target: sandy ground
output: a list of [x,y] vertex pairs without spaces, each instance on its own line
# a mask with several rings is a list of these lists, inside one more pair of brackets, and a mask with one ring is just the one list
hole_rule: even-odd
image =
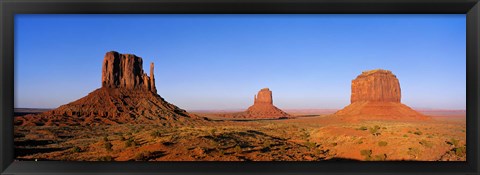
[[157,125],[134,125],[126,124],[107,126],[75,126],[67,127],[45,126],[15,126],[15,152],[18,160],[36,160],[123,161],[278,161],[311,161],[334,160],[371,161],[466,161],[466,129],[464,113],[444,113],[436,111],[431,121],[413,122],[391,121],[372,121],[342,122],[327,114],[314,115],[303,112],[295,114],[298,118],[278,120],[239,120],[220,118],[213,114],[202,113],[205,117],[210,117],[213,121],[200,126],[168,127]]

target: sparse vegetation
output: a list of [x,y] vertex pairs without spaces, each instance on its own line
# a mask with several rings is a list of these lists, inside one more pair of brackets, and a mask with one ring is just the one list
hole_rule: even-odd
[[360,130],[364,131],[368,130],[368,127],[364,126],[362,126],[356,130]]
[[459,140],[458,140],[451,138],[450,141],[445,142],[450,145],[454,145],[452,146],[457,147],[459,146]]
[[76,146],[74,147],[70,150],[74,153],[78,153],[82,151],[80,147]]
[[104,147],[107,151],[112,151],[113,144],[112,146],[111,142],[107,142],[109,141],[105,142]]
[[282,145],[279,149],[281,153],[284,153],[286,150],[286,146],[284,145]]
[[98,160],[99,161],[113,161],[113,158],[110,156],[101,156],[103,157],[99,157]]
[[455,148],[455,155],[459,156],[460,157],[465,157],[466,153],[466,146],[463,146]]
[[379,155],[375,155],[373,158],[373,160],[378,161],[385,161],[387,157],[387,155],[385,154],[377,154]]
[[360,153],[363,157],[364,155],[365,160],[370,160],[371,159],[372,151],[373,150],[361,150]]
[[161,131],[159,130],[156,130],[152,131],[150,135],[153,137],[161,137],[162,135]]
[[125,147],[137,146],[137,145],[133,138],[131,138],[125,141]]
[[242,149],[238,144],[237,147],[236,145],[234,149],[237,154],[241,154],[242,153]]
[[144,151],[142,152],[141,152],[135,155],[134,160],[137,161],[148,161],[150,159],[151,153],[150,151]]
[[316,143],[312,142],[305,142],[305,144],[308,148],[310,150],[314,150],[316,147]]
[[377,143],[379,144],[377,145],[382,146],[387,146],[388,143],[385,141],[381,141]]
[[426,140],[423,139],[418,143],[426,147],[431,148],[433,145],[434,144]]
[[[34,155],[25,155],[21,157],[26,159],[47,157],[49,160],[58,155],[58,160],[115,161],[135,161],[194,160],[203,161],[208,160],[273,161],[318,161],[339,158],[364,160],[369,161],[399,160],[412,161],[428,161],[432,160],[449,161],[462,161],[466,159],[465,133],[460,132],[464,127],[458,124],[443,123],[436,121],[433,126],[423,122],[415,123],[397,122],[362,121],[358,123],[323,124],[319,125],[313,122],[323,120],[302,118],[297,121],[282,120],[236,121],[230,121],[224,126],[220,120],[212,125],[187,125],[174,129],[169,126],[162,127],[163,124],[141,125],[145,128],[137,134],[127,135],[126,132],[131,132],[141,127],[137,126],[131,130],[129,124],[122,124],[114,126],[97,126],[89,128],[75,127],[70,127],[71,133],[44,127],[33,132],[25,130],[16,136],[19,141],[30,139],[42,140],[48,147],[69,149],[65,151],[58,151],[51,153],[41,153]],[[56,135],[48,135],[48,132],[56,134],[63,140],[52,140]],[[420,136],[412,132],[423,132]],[[434,129],[425,130],[430,127]],[[42,145],[37,148],[46,147]]]
[[108,142],[109,140],[108,141],[108,136],[104,136],[103,139],[104,142]]
[[214,128],[210,130],[210,135],[213,136],[216,134],[217,129],[215,128]]
[[377,125],[373,126],[375,127],[371,127],[370,126],[369,131],[372,135],[376,136],[380,135],[379,129],[381,128]]
[[[418,135],[422,135],[422,132],[420,131],[416,131],[412,134]],[[417,129],[418,129],[418,128],[417,127]]]

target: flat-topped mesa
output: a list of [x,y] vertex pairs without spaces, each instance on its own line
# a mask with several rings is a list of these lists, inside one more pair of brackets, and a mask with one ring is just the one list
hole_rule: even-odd
[[351,103],[364,101],[363,102],[369,101],[372,102],[401,102],[401,91],[399,81],[396,77],[391,71],[379,69],[361,72],[363,73],[355,78],[357,79],[352,80],[351,91]]
[[257,93],[259,94],[254,97],[254,104],[269,104],[273,105],[272,91],[269,90],[269,88],[263,88]]
[[113,88],[140,89],[146,89],[155,93],[157,92],[156,89],[153,72],[154,68],[153,62],[150,66],[150,76],[144,73],[143,68],[143,62],[142,58],[132,54],[121,54],[115,51],[107,52],[104,58],[102,68],[102,87]]
[[352,81],[351,90],[352,91],[351,98],[351,104],[333,114],[342,120],[348,121],[371,120],[412,120],[416,121],[421,120],[430,120],[430,117],[424,115],[401,103],[401,91],[399,81],[395,75],[391,71],[380,69],[365,71]]

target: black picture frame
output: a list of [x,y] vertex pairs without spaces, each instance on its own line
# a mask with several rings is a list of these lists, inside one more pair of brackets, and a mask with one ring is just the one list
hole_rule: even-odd
[[[0,70],[0,79],[1,83],[0,94],[0,174],[106,174],[238,174],[392,174],[479,174],[479,148],[478,144],[479,136],[479,85],[480,66],[479,61],[480,8],[478,0],[319,0],[208,0],[98,0],[2,0],[0,4],[1,19]],[[130,14],[281,14],[428,14],[466,14],[467,54],[466,76],[467,80],[467,161],[463,162],[337,162],[332,161],[318,162],[76,162],[14,161],[13,129],[14,69],[14,14]]]

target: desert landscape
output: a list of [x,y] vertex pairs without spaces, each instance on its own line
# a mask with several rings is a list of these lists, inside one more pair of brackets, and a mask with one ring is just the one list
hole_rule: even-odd
[[148,76],[144,71],[142,58],[132,54],[123,54],[113,51],[106,53],[102,63],[102,86],[80,99],[51,110],[39,109],[15,109],[14,138],[16,159],[22,161],[466,161],[466,110],[448,110],[414,109],[402,103],[401,81],[389,70],[378,69],[365,71],[351,77],[351,85],[350,104],[341,109],[280,109],[274,105],[274,90],[267,87],[261,89],[253,96],[252,105],[242,110],[234,111],[222,110],[208,110],[188,111],[168,102],[157,93],[154,75],[154,64],[150,63],[150,72]]

